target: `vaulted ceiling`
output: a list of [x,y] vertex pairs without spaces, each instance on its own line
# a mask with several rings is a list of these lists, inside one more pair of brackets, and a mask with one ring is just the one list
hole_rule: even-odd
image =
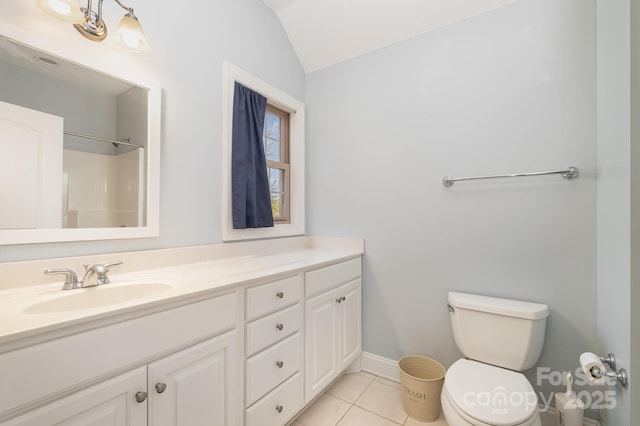
[[312,72],[420,34],[510,3],[515,0],[262,0],[276,12],[306,72]]

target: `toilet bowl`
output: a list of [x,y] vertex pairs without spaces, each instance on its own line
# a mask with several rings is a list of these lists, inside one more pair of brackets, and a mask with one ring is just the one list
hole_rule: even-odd
[[442,409],[449,426],[483,426],[487,425],[530,426],[541,426],[541,422],[537,407],[537,398],[534,390],[526,378],[520,373],[470,360],[462,359],[455,362],[448,370],[441,394]]
[[524,375],[519,372],[533,367],[539,358],[543,346],[548,308],[541,304],[452,292],[448,296],[451,324],[456,344],[466,358],[454,362],[447,371],[441,394],[442,409],[449,426],[541,426],[536,393]]

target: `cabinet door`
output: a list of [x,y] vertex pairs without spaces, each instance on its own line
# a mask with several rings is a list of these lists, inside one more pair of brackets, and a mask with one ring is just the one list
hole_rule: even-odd
[[238,368],[237,331],[232,331],[164,358],[148,366],[149,412],[149,424],[156,426],[232,426],[239,425],[242,408],[240,404]]
[[342,371],[352,363],[360,354],[362,349],[361,328],[361,281],[359,279],[338,288],[338,297],[341,301],[338,306],[338,318],[340,344],[338,346],[339,353],[340,371]]
[[337,317],[337,292],[334,290],[306,301],[305,314],[305,402],[309,402],[337,376],[339,367],[337,357],[338,332]]
[[108,380],[46,405],[34,411],[9,421],[2,423],[2,426],[41,426],[45,425],[68,426],[145,426],[147,422],[147,397],[140,403],[136,401],[136,392],[145,392],[147,385],[147,374],[145,366]]

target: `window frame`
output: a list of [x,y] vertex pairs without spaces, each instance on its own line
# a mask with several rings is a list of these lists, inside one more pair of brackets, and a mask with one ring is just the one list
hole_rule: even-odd
[[[290,201],[291,197],[290,190],[290,158],[289,154],[290,148],[290,128],[289,124],[290,118],[290,113],[277,107],[272,104],[267,103],[266,113],[276,116],[280,119],[280,161],[266,159],[267,169],[283,170],[283,189],[280,193],[282,196],[282,204],[284,208],[279,217],[274,217],[274,222],[280,224],[290,223]],[[268,143],[264,142],[266,155]]]
[[[222,233],[223,241],[232,241],[301,235],[305,233],[305,107],[303,103],[264,81],[225,61],[223,65],[223,91],[222,180]],[[289,165],[289,219],[287,223],[280,221],[274,221],[274,227],[270,228],[240,229],[233,229],[231,209],[231,159],[234,86],[235,81],[267,97],[269,104],[289,114],[289,141],[288,145]]]

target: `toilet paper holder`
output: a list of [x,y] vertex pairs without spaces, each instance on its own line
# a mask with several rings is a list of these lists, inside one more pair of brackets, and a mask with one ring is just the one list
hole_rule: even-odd
[[617,365],[615,356],[613,353],[609,353],[606,357],[600,357],[600,359],[605,366],[608,366],[611,370],[602,371],[599,367],[593,366],[588,373],[595,379],[599,379],[605,376],[611,379],[616,379],[625,389],[628,388],[628,376],[627,372],[624,368],[620,368],[616,373]]

